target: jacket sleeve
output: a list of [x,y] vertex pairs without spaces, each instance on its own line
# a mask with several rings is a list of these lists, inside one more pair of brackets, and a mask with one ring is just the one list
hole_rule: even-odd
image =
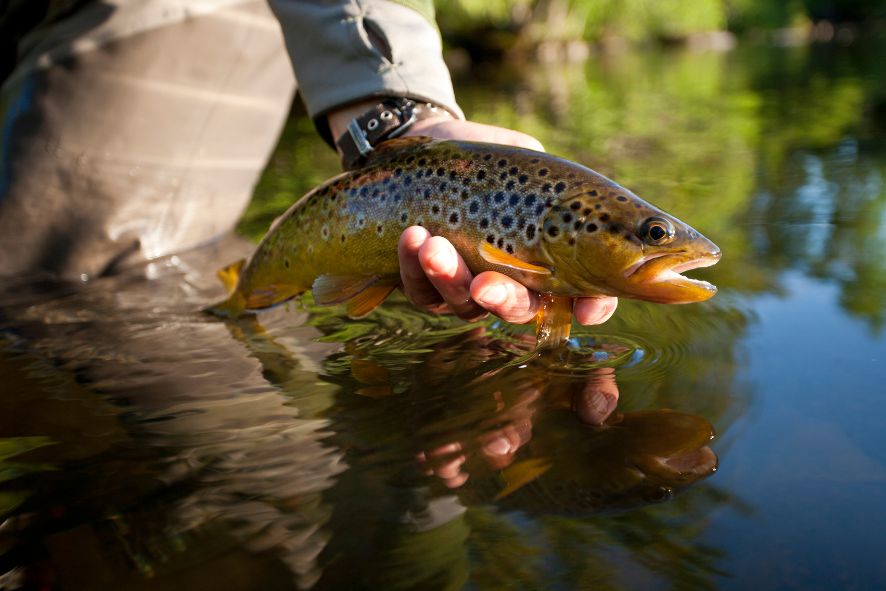
[[336,107],[374,96],[404,96],[424,101],[430,101],[444,107],[457,117],[464,117],[455,99],[449,72],[442,58],[442,46],[439,32],[432,20],[432,4],[425,10],[417,10],[422,3],[415,0],[400,2],[383,0],[270,0],[270,4],[281,25],[301,95],[309,114],[320,125],[319,116]]

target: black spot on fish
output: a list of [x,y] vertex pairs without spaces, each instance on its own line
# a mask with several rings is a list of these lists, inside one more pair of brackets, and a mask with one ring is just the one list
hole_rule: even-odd
[[513,225],[513,218],[510,216],[506,215],[501,218],[500,222],[499,222],[502,228],[506,229],[510,229]]
[[547,228],[547,234],[552,237],[556,237],[559,233],[559,229],[556,225],[552,225]]
[[408,218],[408,214],[404,212],[404,213],[401,214],[400,218],[401,222],[405,223],[406,222]]
[[509,175],[514,176],[519,172],[519,169],[516,167],[511,167],[508,172],[509,172]]
[[491,234],[488,234],[486,237],[486,241],[491,244],[494,244],[495,242],[495,236]]
[[412,164],[415,160],[415,156],[410,155],[405,159],[406,164]]
[[601,222],[605,222],[609,221],[610,217],[608,213],[604,213],[600,215],[599,218]]
[[442,182],[439,187],[439,189],[440,191],[445,193],[448,189],[449,184],[447,183],[449,182]]
[[501,159],[497,162],[497,166],[502,168],[507,165],[507,160],[503,159]]
[[457,179],[458,175],[456,171],[454,170],[453,170],[449,172],[449,179],[454,181],[455,180]]
[[591,212],[592,211],[591,208],[585,208],[582,213],[584,216],[588,216]]
[[580,220],[576,220],[573,225],[574,230],[579,230],[581,227],[583,222]]
[[618,195],[616,198],[618,201],[623,202],[627,201],[627,197],[623,195]]
[[488,227],[489,225],[489,220],[488,218],[484,218],[480,220],[479,226],[484,229]]
[[505,193],[501,191],[500,191],[496,193],[495,192],[493,199],[496,203],[501,203],[504,201],[505,197]]
[[587,195],[593,197],[597,196],[598,192],[595,190],[591,190],[587,192]]
[[501,172],[499,176],[499,180],[503,181],[508,177],[507,172]]
[[504,244],[504,239],[499,237],[496,244],[498,248],[502,248]]
[[286,269],[290,268],[290,262],[288,258],[285,258],[284,261],[284,265]]
[[478,201],[476,200],[475,200],[470,203],[469,208],[469,212],[472,214],[476,214],[479,210],[480,205]]
[[533,224],[531,224],[526,227],[526,236],[528,240],[533,240],[535,236],[536,232],[536,226]]
[[554,191],[559,194],[560,193],[565,189],[567,185],[562,181],[557,183],[554,187]]
[[514,180],[509,180],[506,184],[505,188],[507,189],[505,190],[511,191],[515,188],[516,184]]
[[562,217],[563,222],[568,224],[572,221],[573,217],[569,212],[564,212],[561,217]]
[[490,161],[492,158],[492,154],[491,154],[488,153],[483,156],[483,160],[486,161]]
[[512,194],[509,199],[508,202],[511,207],[512,207],[516,206],[519,202],[521,197],[517,194]]
[[418,166],[423,167],[427,164],[427,160],[424,158],[422,158],[417,161]]
[[346,239],[346,235],[344,234],[342,234],[340,238],[341,243],[345,243]]
[[486,171],[484,170],[479,170],[477,173],[476,177],[478,181],[483,181],[486,177]]
[[544,204],[540,204],[538,205],[537,205],[534,211],[535,216],[537,217],[541,215],[544,212],[545,206]]
[[426,188],[423,192],[423,196],[425,199],[429,199],[431,196],[432,192],[430,188]]
[[546,177],[549,171],[547,168],[542,168],[538,170],[538,173],[537,173],[539,177]]
[[552,183],[546,183],[542,186],[541,191],[544,193],[550,192],[552,187]]
[[529,179],[528,175],[524,174],[522,174],[518,177],[518,181],[520,184],[524,184],[529,181],[527,180]]
[[440,210],[440,208],[438,204],[434,204],[431,209],[433,214],[439,214]]
[[508,254],[513,254],[514,252],[514,248],[512,244],[508,243],[505,248],[506,252],[510,253]]
[[452,213],[451,211],[449,218],[449,222],[453,224],[457,224],[459,221],[459,215],[457,211],[453,211]]
[[406,187],[411,185],[413,180],[412,175],[405,175],[403,178],[403,183]]
[[535,202],[537,198],[538,197],[534,194],[528,194],[524,199],[524,203],[527,207],[531,207]]
[[529,161],[533,164],[537,164],[540,161],[539,158],[533,158]]
[[588,233],[592,233],[598,230],[598,226],[597,225],[593,223],[589,223],[586,227],[585,229]]
[[359,192],[360,196],[365,197],[366,197],[369,192],[368,188],[364,186],[364,187],[361,188]]
[[439,177],[443,177],[445,174],[445,169],[441,167],[436,170],[436,175]]
[[579,210],[581,207],[581,202],[577,201],[573,201],[570,205],[569,208],[575,211]]
[[569,237],[568,244],[571,245],[571,246],[576,244],[576,239],[573,237],[571,237],[570,239]]
[[598,203],[596,203],[594,207],[597,211],[598,210],[602,209],[602,204]]
[[401,168],[396,168],[394,171],[394,176],[396,177],[400,177],[403,173],[403,169]]
[[462,200],[466,200],[468,199],[470,194],[469,193],[467,190],[463,190],[460,192],[460,196]]
[[376,228],[377,234],[381,235],[383,232],[383,227],[380,223]]
[[616,224],[612,224],[608,227],[608,231],[613,234],[615,234],[619,233],[620,229],[620,227]]

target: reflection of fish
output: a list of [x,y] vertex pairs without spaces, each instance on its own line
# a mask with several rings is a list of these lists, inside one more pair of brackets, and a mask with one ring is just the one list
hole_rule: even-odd
[[[713,473],[717,466],[717,458],[707,445],[713,436],[711,424],[701,417],[668,410],[654,410],[613,415],[601,427],[591,427],[569,420],[557,423],[557,428],[536,426],[536,436],[530,444],[530,456],[505,468],[496,477],[470,481],[462,492],[476,501],[494,501],[503,507],[543,513],[582,514],[609,509],[625,508],[668,500],[676,492]],[[567,422],[578,428],[567,429]]]
[[[281,303],[311,288],[318,304],[347,303],[350,315],[361,316],[378,306],[400,281],[396,248],[399,235],[408,225],[423,225],[433,234],[447,237],[474,271],[495,270],[511,276],[537,292],[563,297],[614,295],[667,303],[703,301],[716,293],[713,285],[679,275],[684,270],[713,264],[719,259],[719,248],[690,227],[635,196],[630,191],[587,168],[543,153],[492,144],[408,138],[388,141],[364,169],[337,176],[306,195],[275,222],[248,263],[230,266],[222,277],[233,289],[228,299],[211,309],[217,313],[232,316]],[[546,308],[562,323],[571,316],[571,310],[557,305]]]

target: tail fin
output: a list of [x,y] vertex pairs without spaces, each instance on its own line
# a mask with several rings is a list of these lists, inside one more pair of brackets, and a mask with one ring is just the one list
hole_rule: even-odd
[[241,259],[218,270],[217,275],[225,287],[228,294],[228,298],[218,303],[205,308],[202,310],[220,317],[231,318],[240,316],[246,310],[246,301],[242,294],[236,290],[239,279],[241,270],[245,263],[245,259]]
[[216,272],[218,277],[224,285],[229,295],[233,293],[236,288],[242,268],[245,264],[245,259],[241,259],[220,269]]

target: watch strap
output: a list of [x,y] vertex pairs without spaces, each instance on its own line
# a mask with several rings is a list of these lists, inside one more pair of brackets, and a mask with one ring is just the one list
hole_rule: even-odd
[[402,135],[417,121],[448,112],[444,109],[432,103],[417,103],[409,98],[385,98],[361,115],[355,118],[348,124],[346,132],[337,139],[336,143],[342,158],[342,165],[345,170],[355,169],[364,164],[376,146],[386,140]]

